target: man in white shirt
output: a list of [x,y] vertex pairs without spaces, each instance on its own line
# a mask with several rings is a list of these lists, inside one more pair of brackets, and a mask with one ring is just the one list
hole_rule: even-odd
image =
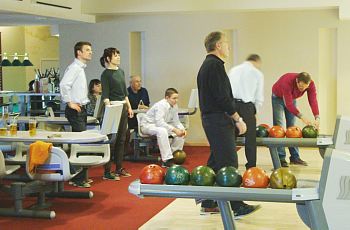
[[86,130],[87,116],[86,109],[86,105],[89,101],[88,96],[88,89],[86,77],[84,70],[87,62],[91,60],[92,54],[91,44],[88,42],[78,42],[74,47],[75,58],[73,62],[66,69],[63,77],[60,83],[60,90],[62,99],[66,104],[65,114],[72,127],[72,132],[78,132]]
[[[159,147],[162,160],[163,161],[162,166],[165,167],[169,167],[173,165],[173,157],[172,153],[177,150],[182,150],[184,143],[184,138],[187,134],[185,129],[179,120],[177,103],[178,99],[178,91],[173,88],[168,88],[165,93],[165,98],[159,101],[152,106],[147,112],[140,122],[141,132],[148,135],[156,135]],[[175,134],[174,138],[170,142],[168,137],[173,134]]]
[[[89,102],[88,95],[88,89],[86,77],[84,70],[87,62],[91,60],[92,54],[91,43],[81,41],[75,44],[74,49],[75,58],[73,62],[66,68],[64,75],[60,83],[60,92],[62,100],[66,103],[65,115],[69,122],[72,128],[72,132],[80,132],[86,130],[87,118],[86,104]],[[80,173],[72,179],[73,185],[79,187],[88,188],[92,186],[87,182],[89,181],[85,181],[86,169]],[[73,173],[75,171],[73,167],[70,168]]]
[[264,94],[263,90],[264,84],[264,78],[263,74],[260,70],[261,64],[261,58],[256,54],[250,54],[244,63],[234,67],[229,71],[228,75],[232,89],[233,96],[238,106],[238,112],[241,116],[245,122],[247,126],[247,131],[245,135],[245,153],[247,161],[246,165],[246,169],[257,166],[256,165],[256,114],[262,106],[264,99]]

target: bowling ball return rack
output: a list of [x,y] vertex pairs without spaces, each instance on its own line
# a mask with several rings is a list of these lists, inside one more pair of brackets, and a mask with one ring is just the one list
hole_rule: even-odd
[[[207,199],[216,200],[218,204],[223,224],[225,230],[235,230],[236,228],[229,201],[253,201],[287,203],[295,203],[299,216],[308,227],[313,230],[343,229],[347,229],[348,223],[348,211],[350,208],[350,193],[348,189],[350,185],[350,118],[341,116],[338,116],[335,131],[333,137],[329,136],[314,138],[257,138],[257,144],[260,146],[265,146],[269,148],[273,163],[275,169],[280,167],[280,163],[277,152],[277,147],[318,147],[323,158],[323,162],[320,179],[319,181],[305,180],[298,180],[297,188],[288,190],[267,188],[268,189],[254,188],[244,188],[207,186],[177,185],[161,185],[141,184],[137,179],[129,185],[129,192],[141,198],[148,197],[185,198],[200,200]],[[244,138],[237,138],[237,145],[244,144]]]

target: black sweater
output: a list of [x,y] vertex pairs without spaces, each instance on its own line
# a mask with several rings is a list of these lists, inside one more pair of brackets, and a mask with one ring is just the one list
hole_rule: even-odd
[[236,112],[238,112],[233,98],[230,82],[225,70],[223,61],[215,55],[209,53],[204,61],[198,73],[197,79],[197,83],[199,94],[199,103],[202,114],[215,113],[225,112],[230,116]]

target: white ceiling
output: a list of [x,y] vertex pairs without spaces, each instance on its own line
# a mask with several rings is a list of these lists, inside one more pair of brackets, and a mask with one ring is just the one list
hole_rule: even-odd
[[[0,11],[0,26],[31,25],[47,25],[96,22],[96,15],[103,15],[148,14],[172,12],[172,13],[210,11],[230,10],[234,11],[259,10],[257,11],[272,10],[290,10],[294,9],[303,10],[333,8],[339,8],[339,15],[340,19],[350,19],[350,5],[349,0],[296,0],[290,1],[262,0],[194,0],[190,1],[186,0],[149,0],[145,1],[135,0],[57,0],[40,0],[40,2],[44,2],[50,5],[38,4],[38,0],[23,0],[19,1],[7,0],[1,0]],[[66,6],[70,9],[57,8],[57,5]]]
[[61,24],[80,23],[76,21],[59,18],[55,18],[51,17],[34,15],[19,13],[15,13],[3,11],[0,10],[0,26],[12,26],[23,25],[21,26],[28,25],[54,25]]

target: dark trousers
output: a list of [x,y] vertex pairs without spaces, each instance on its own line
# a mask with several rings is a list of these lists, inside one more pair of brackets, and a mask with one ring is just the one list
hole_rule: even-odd
[[116,164],[116,170],[118,170],[122,168],[122,164],[123,158],[125,151],[125,143],[127,131],[128,117],[127,105],[125,104],[124,103],[123,110],[121,116],[116,139],[115,143],[110,144],[111,157],[111,161],[105,165],[105,171],[108,172],[111,170],[111,166],[113,162]]
[[[72,128],[72,132],[78,132],[85,131],[86,129],[87,119],[87,115],[85,106],[81,106],[81,112],[77,112],[76,110],[72,109],[67,105],[65,109],[65,115],[70,124]],[[86,173],[86,169],[83,169],[80,173],[73,178],[72,181],[79,182],[84,180],[85,178]],[[73,173],[77,170],[74,166],[70,165],[70,169],[71,173]]]
[[[224,113],[212,113],[210,114],[202,114],[202,125],[210,145],[210,155],[207,164],[210,167],[216,172],[223,167],[228,166],[232,166],[238,169],[238,160],[237,153],[235,149],[236,146],[235,141],[235,125],[233,120],[229,116]],[[202,202],[202,207],[207,208],[212,208],[217,206],[216,202],[212,200],[206,200]],[[244,203],[240,201],[231,201],[231,208],[235,210]]]
[[81,107],[81,112],[77,112],[76,110],[72,109],[67,105],[65,109],[65,116],[69,122],[72,128],[72,132],[79,132],[84,131],[86,130],[87,120],[87,114],[85,106]]
[[247,161],[246,165],[245,165],[247,170],[248,169],[252,167],[256,167],[257,152],[256,139],[256,109],[254,104],[250,102],[249,103],[245,103],[242,101],[235,101],[238,106],[238,111],[239,115],[243,118],[244,122],[246,123],[247,129],[246,133],[242,135],[245,136],[245,154]]

